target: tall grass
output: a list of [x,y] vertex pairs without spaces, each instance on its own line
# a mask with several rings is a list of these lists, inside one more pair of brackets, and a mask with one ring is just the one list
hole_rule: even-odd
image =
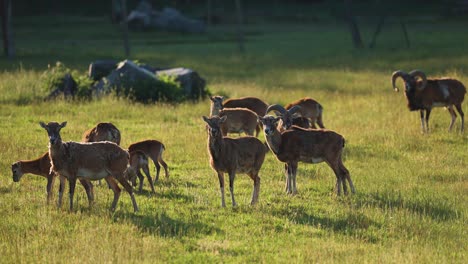
[[[247,54],[237,54],[230,29],[219,27],[202,36],[195,36],[153,32],[131,34],[132,58],[157,66],[183,66],[197,70],[214,93],[224,93],[234,97],[252,95],[271,103],[286,103],[304,96],[311,96],[324,105],[324,125],[346,137],[345,160],[358,192],[348,197],[336,197],[332,190],[335,180],[332,170],[324,164],[300,164],[298,174],[298,196],[287,196],[284,191],[283,166],[269,152],[260,174],[262,181],[259,204],[253,207],[248,205],[253,184],[246,175],[237,175],[235,186],[239,207],[220,208],[219,182],[209,166],[206,145],[207,136],[201,116],[209,114],[209,100],[194,103],[141,105],[110,97],[88,102],[43,101],[38,78],[48,64],[61,59],[68,67],[85,71],[89,62],[104,58],[121,58],[123,52],[118,33],[101,19],[87,20],[73,19],[65,27],[34,20],[42,28],[40,37],[19,21],[17,29],[18,58],[13,61],[0,61],[0,134],[0,255],[3,263],[31,262],[68,263],[97,262],[281,262],[308,262],[463,263],[467,253],[467,224],[468,136],[459,132],[459,118],[452,133],[446,132],[450,119],[448,112],[440,108],[433,111],[430,122],[431,134],[421,134],[418,114],[407,110],[403,94],[391,91],[389,76],[395,70],[424,69],[429,76],[451,75],[468,84],[466,75],[468,54],[460,44],[467,41],[463,22],[414,23],[410,25],[413,48],[406,49],[397,29],[385,31],[375,50],[353,50],[348,40],[348,32],[335,23],[288,25],[255,24],[247,27]],[[61,209],[46,204],[45,178],[26,174],[19,183],[12,183],[10,165],[18,159],[34,159],[47,150],[46,134],[38,121],[69,121],[61,133],[64,140],[80,140],[82,132],[100,122],[112,122],[122,131],[122,147],[143,139],[159,139],[166,145],[165,159],[169,165],[171,177],[161,179],[156,185],[156,194],[150,194],[148,185],[136,198],[141,211],[134,213],[128,195],[123,192],[115,214],[108,211],[113,193],[104,186],[95,186],[96,204],[89,207],[82,187],[77,188],[75,212],[69,212],[66,205]],[[462,108],[468,113],[466,101]]]

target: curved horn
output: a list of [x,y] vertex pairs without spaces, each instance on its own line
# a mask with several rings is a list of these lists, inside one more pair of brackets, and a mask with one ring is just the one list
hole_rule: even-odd
[[291,116],[298,111],[302,110],[301,109],[301,106],[297,105],[296,105],[292,107],[287,111],[289,112]]
[[393,89],[397,92],[400,90],[398,89],[400,88],[396,87],[395,83],[397,78],[400,77],[404,79],[403,77],[408,74],[400,70],[397,71],[395,71],[392,75],[392,85]]
[[281,113],[282,114],[284,114],[287,110],[282,106],[278,104],[273,104],[275,105],[270,105],[267,109],[266,113],[267,113],[271,111],[275,110]]
[[427,82],[427,78],[425,74],[420,70],[414,70],[412,71],[408,74],[414,78],[419,77],[420,77],[422,81],[422,86],[418,89],[423,90],[426,86]]

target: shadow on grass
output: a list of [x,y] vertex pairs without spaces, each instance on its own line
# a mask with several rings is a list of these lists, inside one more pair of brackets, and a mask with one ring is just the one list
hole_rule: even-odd
[[302,206],[289,206],[291,207],[274,208],[271,212],[274,216],[287,218],[292,222],[296,224],[307,225],[321,229],[326,229],[331,230],[334,232],[354,237],[358,237],[362,240],[372,243],[377,243],[379,239],[374,235],[366,231],[370,228],[380,229],[381,225],[363,214],[353,212],[341,217],[335,215],[335,218],[308,213],[306,208]]
[[223,233],[223,231],[216,226],[203,223],[193,218],[186,220],[172,218],[164,212],[159,212],[154,215],[137,215],[131,212],[125,212],[114,217],[122,217],[129,220],[142,231],[153,235],[157,235],[163,237],[179,237],[192,236],[209,235],[215,233]]
[[4,187],[0,187],[0,194],[3,194],[12,193],[12,187],[10,186],[7,187],[3,186]]
[[160,199],[162,198],[170,200],[175,200],[182,201],[187,203],[191,203],[194,201],[194,197],[189,195],[181,194],[178,189],[174,189],[162,190],[164,191],[158,190],[155,186],[155,193],[154,193],[150,190],[143,189],[142,191],[135,190],[134,192],[137,197],[140,196],[149,197],[149,198],[153,197],[156,199]]
[[427,195],[422,197],[418,196],[414,197],[404,197],[398,192],[376,192],[368,194],[355,195],[355,204],[359,207],[376,207],[385,210],[393,210],[404,209],[420,216],[426,216],[438,221],[446,221],[461,218],[460,212],[454,209],[443,199],[438,199],[432,196]]

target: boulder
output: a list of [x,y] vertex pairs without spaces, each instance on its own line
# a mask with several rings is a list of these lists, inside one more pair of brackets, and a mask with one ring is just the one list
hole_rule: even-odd
[[206,93],[205,90],[206,81],[200,77],[198,73],[190,69],[184,68],[173,68],[171,69],[156,71],[156,76],[160,76],[163,75],[175,77],[175,80],[178,81],[183,89],[186,96],[191,99],[198,99],[205,96]]
[[96,61],[91,63],[89,66],[88,72],[89,78],[95,81],[99,80],[108,75],[115,69],[117,68],[117,64],[118,62],[114,60],[98,60]]
[[132,85],[132,83],[141,82],[159,82],[155,74],[151,72],[146,69],[139,66],[133,62],[129,60],[124,61],[119,63],[116,69],[114,70],[104,78],[101,79],[93,88],[95,94],[99,96],[103,93],[107,93],[114,87],[120,88],[123,84],[128,85]]
[[173,8],[165,8],[161,11],[157,11],[153,10],[151,4],[146,1],[141,1],[135,9],[131,11],[127,17],[127,22],[130,28],[135,29],[149,29],[154,28],[168,31],[172,31],[192,33],[201,33],[205,31],[205,25],[203,21],[192,19],[184,16],[177,10]]

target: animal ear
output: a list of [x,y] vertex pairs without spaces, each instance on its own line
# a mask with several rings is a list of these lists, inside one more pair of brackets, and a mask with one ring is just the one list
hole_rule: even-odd
[[60,124],[60,128],[62,128],[66,126],[67,122],[68,121],[65,121]]
[[210,100],[214,102],[215,100],[213,96],[208,97],[210,98]]
[[40,121],[39,123],[42,128],[47,129],[46,126],[46,124],[44,122]]
[[275,122],[277,122],[282,118],[279,117],[275,117]]
[[227,117],[228,116],[222,116],[220,119],[220,123],[224,123],[226,121]]
[[274,110],[275,115],[279,117],[282,116],[281,112],[280,112],[276,110]]
[[203,119],[207,124],[209,121],[208,117],[204,116],[202,116]]

